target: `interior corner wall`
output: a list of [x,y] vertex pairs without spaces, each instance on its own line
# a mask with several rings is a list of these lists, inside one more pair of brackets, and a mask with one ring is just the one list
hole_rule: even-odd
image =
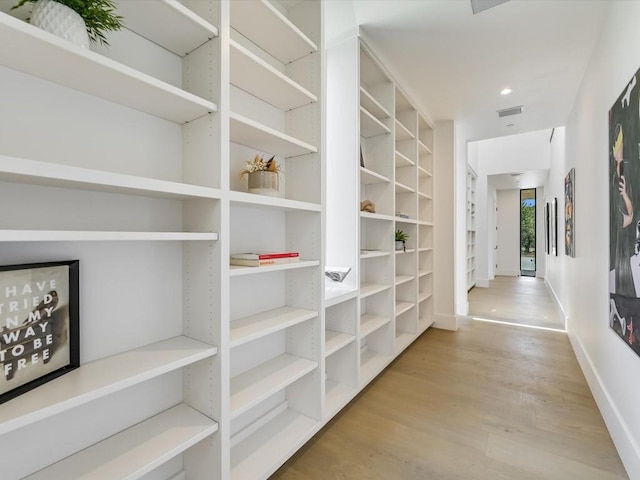
[[455,231],[456,227],[455,200],[456,169],[455,160],[455,134],[453,121],[442,121],[437,123],[434,133],[434,198],[434,313],[435,320],[434,327],[452,330],[457,329],[457,321],[455,315],[455,298],[454,274],[457,262],[455,256]]
[[564,246],[561,242],[563,238],[564,220],[564,177],[568,169],[565,150],[566,138],[566,128],[562,127],[555,130],[551,144],[551,164],[548,182],[545,191],[545,200],[551,208],[553,198],[557,199],[558,205],[558,244],[557,255],[550,254],[545,255],[546,267],[545,279],[553,294],[560,305],[566,318],[566,311],[567,299],[566,294],[567,272],[571,265],[571,260],[564,253]]
[[[578,359],[630,478],[640,479],[640,410],[637,403],[640,398],[640,382],[636,381],[640,367],[640,358],[609,328],[608,305],[609,242],[608,238],[609,212],[608,190],[609,186],[608,123],[608,112],[613,103],[624,90],[640,66],[640,30],[637,24],[640,17],[640,2],[610,2],[610,12],[587,68],[566,126],[566,164],[553,169],[549,178],[549,188],[554,192],[560,191],[564,176],[571,167],[575,167],[575,258],[562,258],[565,279],[556,276],[550,261],[547,266],[549,283],[560,292],[559,297],[568,315],[567,327],[570,339]],[[639,219],[637,211],[633,222]]]

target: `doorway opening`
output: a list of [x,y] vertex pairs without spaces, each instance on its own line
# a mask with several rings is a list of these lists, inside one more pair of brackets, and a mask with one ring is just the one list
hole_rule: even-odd
[[520,256],[521,276],[525,276],[536,277],[536,188],[530,189],[520,189]]

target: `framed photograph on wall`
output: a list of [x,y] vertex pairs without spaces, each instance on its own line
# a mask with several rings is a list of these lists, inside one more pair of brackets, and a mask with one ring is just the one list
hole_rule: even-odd
[[564,181],[565,207],[565,236],[564,234],[565,242],[565,254],[571,257],[575,257],[574,220],[574,200],[575,178],[575,169],[571,168]]
[[549,223],[550,219],[549,210],[549,202],[546,202],[544,206],[544,231],[545,251],[546,255],[550,253],[550,227]]
[[0,404],[5,402],[72,370],[79,366],[79,260],[6,266],[0,266]]
[[609,267],[608,271],[609,295],[609,325],[612,331],[630,348],[640,356],[640,225],[638,221],[640,209],[640,166],[638,160],[640,153],[640,131],[638,127],[640,91],[636,84],[640,69],[621,86],[620,94],[610,108],[608,116],[608,133],[609,145],[607,158],[602,159],[608,163],[609,193]]
[[550,208],[550,255],[557,255],[557,233],[556,235],[557,229],[556,200],[555,198],[551,201]]

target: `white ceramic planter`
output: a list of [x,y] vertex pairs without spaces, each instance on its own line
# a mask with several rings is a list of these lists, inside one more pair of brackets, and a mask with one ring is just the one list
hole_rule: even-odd
[[248,192],[258,194],[269,196],[278,196],[279,186],[279,175],[277,172],[263,171],[248,173]]
[[71,42],[83,48],[89,49],[90,43],[84,20],[77,12],[66,6],[53,0],[38,0],[35,4],[30,19],[30,23],[39,28]]

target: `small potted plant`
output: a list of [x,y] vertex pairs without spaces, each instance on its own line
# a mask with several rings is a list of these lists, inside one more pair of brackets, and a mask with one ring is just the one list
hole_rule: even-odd
[[246,162],[246,169],[241,172],[241,177],[248,176],[248,192],[253,193],[270,196],[277,196],[279,189],[279,182],[280,166],[275,159],[275,155],[266,161],[260,155],[256,155],[253,160]]
[[109,45],[105,36],[105,32],[118,30],[123,26],[122,17],[116,14],[116,5],[114,0],[21,0],[11,9],[16,9],[28,3],[34,4],[31,14],[27,21],[36,26],[55,35],[70,41],[88,50],[90,42]]
[[401,230],[397,229],[395,233],[395,250],[398,251],[406,251],[406,242],[408,238],[409,238],[407,234]]

